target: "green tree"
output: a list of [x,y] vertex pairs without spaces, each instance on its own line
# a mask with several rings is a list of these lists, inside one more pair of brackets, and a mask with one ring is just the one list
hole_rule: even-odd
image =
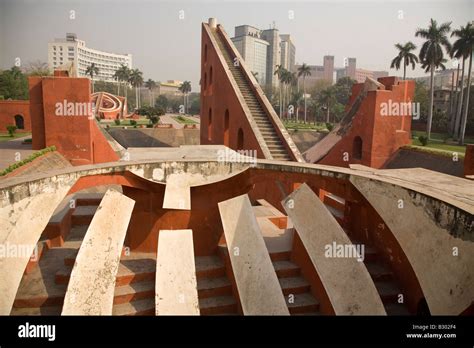
[[326,111],[326,122],[329,123],[330,121],[330,109],[333,104],[335,104],[336,100],[335,93],[335,89],[332,87],[328,87],[328,88],[322,91],[319,95],[319,101],[322,106],[323,104]]
[[279,84],[279,114],[280,120],[282,117],[283,106],[282,99],[282,89],[283,87],[282,78],[285,70],[282,65],[276,65],[275,68],[274,75],[276,75],[277,76],[280,83]]
[[127,86],[129,82],[130,76],[130,70],[127,66],[122,64],[119,69],[118,68],[115,72],[114,77],[118,82],[118,95],[120,95],[119,90],[120,85],[124,82],[124,94],[125,98],[127,98],[128,90]]
[[334,86],[335,95],[337,102],[343,105],[343,106],[347,105],[348,102],[352,92],[352,87],[357,81],[349,77],[343,77],[338,80]]
[[424,82],[418,81],[415,82],[414,98],[413,100],[415,103],[419,103],[420,107],[420,120],[426,121],[429,107],[429,92]]
[[442,65],[444,57],[443,52],[443,46],[449,53],[451,50],[451,45],[447,36],[450,31],[451,22],[442,24],[438,26],[438,24],[435,20],[431,19],[428,29],[418,28],[414,36],[426,39],[422,46],[419,54],[419,58],[422,64],[430,74],[430,90],[429,105],[427,125],[427,137],[430,139],[433,111],[434,83],[434,70]]
[[410,51],[416,50],[416,46],[410,41],[404,44],[397,43],[395,46],[399,51],[398,55],[393,59],[391,63],[390,68],[396,68],[396,71],[400,69],[401,64],[403,64],[403,80],[407,79],[406,78],[406,67],[411,64],[413,70],[418,62],[418,58],[415,54]]
[[138,69],[132,69],[130,72],[129,80],[130,84],[135,88],[136,108],[140,108],[140,97],[139,88],[143,83],[144,82],[143,77],[143,73]]
[[[463,146],[464,142],[468,114],[472,66],[472,60],[473,58],[472,53],[474,45],[474,26],[469,22],[465,27],[461,26],[459,30],[454,30],[451,35],[457,37],[457,39],[454,43],[452,48],[453,56],[457,58],[462,58],[463,62],[462,69],[460,102],[458,105],[456,120],[460,120],[459,124],[455,121],[455,127],[454,138],[459,137],[459,144]],[[469,61],[466,100],[464,104],[464,111],[461,116],[463,98],[464,82],[464,72],[466,59],[470,60]]]
[[311,75],[311,71],[309,66],[304,63],[298,68],[298,77],[303,77],[303,84],[304,112],[304,123],[308,122],[307,121],[307,111],[306,92],[306,85],[305,83],[306,77]]
[[35,60],[37,61],[29,62],[28,64],[24,70],[27,75],[30,76],[51,76],[52,74],[50,69],[49,68],[47,63],[39,60]]
[[97,76],[99,73],[99,69],[94,62],[86,68],[86,75],[89,75],[91,79],[92,89],[92,93],[94,93],[94,76]]
[[166,111],[167,110],[169,105],[169,101],[167,97],[164,95],[159,95],[155,102],[155,107],[157,107],[161,108]]
[[145,82],[145,86],[148,88],[149,92],[150,102],[150,106],[153,106],[154,104],[154,98],[153,91],[156,86],[156,82],[151,79],[149,79]]
[[0,74],[0,96],[7,100],[9,99],[18,100],[28,100],[28,81],[26,76],[18,67],[14,66],[11,69],[2,71]]
[[180,85],[179,89],[183,94],[184,109],[184,113],[187,113],[187,97],[188,95],[191,91],[192,90],[190,81],[185,81]]

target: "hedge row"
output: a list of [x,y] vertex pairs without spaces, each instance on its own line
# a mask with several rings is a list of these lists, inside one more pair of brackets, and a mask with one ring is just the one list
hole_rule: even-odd
[[24,165],[31,162],[35,159],[49,152],[52,152],[56,150],[56,146],[51,146],[43,149],[32,154],[28,157],[25,159],[21,161],[19,161],[11,165],[2,171],[0,171],[0,176],[3,176]]

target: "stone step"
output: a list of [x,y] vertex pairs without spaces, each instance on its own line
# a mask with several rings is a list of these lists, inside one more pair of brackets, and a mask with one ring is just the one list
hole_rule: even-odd
[[385,305],[385,309],[387,313],[387,315],[402,316],[412,315],[404,304],[396,303],[389,303]]
[[232,287],[230,282],[227,277],[222,277],[218,278],[206,278],[198,279],[197,282],[198,297],[200,298],[218,297],[223,296],[232,295]]
[[290,314],[301,314],[318,313],[319,309],[319,303],[315,297],[309,292],[297,294],[293,296],[285,296],[287,304]]
[[374,281],[380,280],[381,281],[388,281],[393,279],[393,273],[385,264],[378,262],[366,262],[365,264],[368,271]]
[[112,315],[121,316],[134,316],[155,315],[155,298],[154,296],[151,298],[147,298],[119,304],[113,305]]
[[291,256],[291,251],[283,251],[281,252],[273,252],[269,254],[270,258],[272,262],[281,261],[289,261]]
[[104,195],[103,193],[89,193],[87,194],[78,194],[77,198],[76,199],[76,206],[99,206],[102,199]]
[[393,303],[397,302],[398,298],[398,297],[401,293],[401,292],[398,286],[392,281],[375,281],[374,283],[384,304],[389,303]]
[[301,294],[309,291],[310,289],[310,284],[303,277],[299,276],[295,277],[279,278],[280,285],[285,296],[287,296],[291,294],[295,295],[297,294]]
[[81,206],[77,206],[72,214],[71,219],[71,224],[74,225],[86,225],[90,224],[95,213],[98,207],[99,206],[91,205],[85,205]]
[[197,279],[210,278],[214,278],[223,277],[225,274],[225,269],[224,264],[221,258],[215,254],[211,256],[201,256],[195,258],[196,276]]
[[15,316],[60,316],[62,311],[62,304],[59,306],[49,306],[30,308],[17,308],[13,307],[11,311],[10,315]]
[[[154,281],[156,269],[156,261],[152,259],[129,259],[125,260],[121,260],[116,278],[116,286],[120,286],[142,281]],[[63,265],[55,274],[55,280],[56,284],[68,284],[72,270],[72,267]]]
[[273,262],[273,266],[278,277],[279,278],[292,277],[296,277],[300,275],[300,267],[299,267],[291,261],[284,260],[282,261],[277,261]]
[[207,298],[199,299],[200,314],[203,315],[211,315],[229,313],[233,313],[237,312],[237,303],[235,299],[231,296],[220,296],[218,297],[211,297]]
[[155,281],[145,281],[143,282],[136,282],[120,286],[116,286],[114,294],[114,304],[121,304],[133,301],[147,298],[151,298],[155,296]]

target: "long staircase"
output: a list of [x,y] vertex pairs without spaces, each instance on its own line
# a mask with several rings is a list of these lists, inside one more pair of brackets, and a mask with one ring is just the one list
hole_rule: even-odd
[[248,81],[243,74],[241,65],[235,66],[233,57],[231,55],[222,38],[216,29],[211,29],[212,34],[216,41],[222,53],[236,83],[243,96],[246,103],[250,110],[251,114],[257,125],[259,130],[263,137],[274,160],[292,160],[280,138],[275,130],[264,109],[252,89]]

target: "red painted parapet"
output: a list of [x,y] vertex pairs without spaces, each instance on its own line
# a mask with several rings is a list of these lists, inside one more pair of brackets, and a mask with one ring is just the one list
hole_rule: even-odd
[[119,159],[99,129],[92,112],[89,78],[75,78],[54,76],[52,77],[29,77],[30,101],[30,112],[32,116],[33,134],[33,149],[37,150],[45,147],[54,145],[59,152],[74,165],[79,165],[115,161]]
[[464,161],[464,176],[474,176],[474,144],[467,144],[466,149]]
[[413,103],[414,89],[414,81],[400,81],[395,77],[384,77],[377,80],[369,80],[362,84],[355,84],[346,110],[346,115],[339,125],[320,142],[305,152],[305,156],[308,162],[347,167],[351,164],[360,164],[381,169],[386,162],[400,147],[410,144],[411,118],[419,116],[419,107]]

